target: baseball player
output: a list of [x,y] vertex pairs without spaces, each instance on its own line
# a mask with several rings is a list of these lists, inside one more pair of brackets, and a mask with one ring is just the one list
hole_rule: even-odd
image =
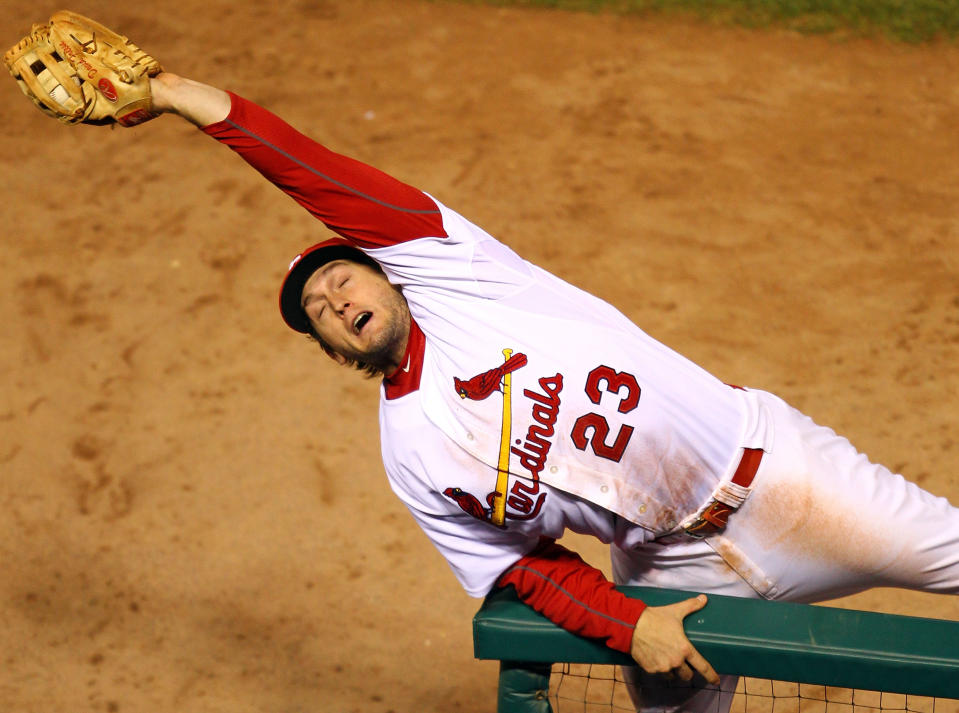
[[[638,709],[724,710],[732,700],[712,687],[721,678],[684,636],[682,619],[707,604],[703,595],[666,607],[649,607],[620,595],[602,573],[556,542],[567,530],[594,536],[610,546],[615,582],[810,603],[881,585],[959,594],[959,510],[861,455],[850,443],[765,391],[728,385],[649,336],[610,305],[537,267],[435,198],[361,163],[333,152],[246,98],[163,71],[155,60],[107,28],[95,27],[127,55],[126,99],[110,101],[118,72],[101,52],[88,53],[82,74],[68,50],[49,55],[58,38],[92,36],[92,20],[60,12],[6,54],[11,71],[39,108],[68,122],[139,124],[164,113],[178,114],[233,151],[337,234],[296,255],[280,288],[280,311],[287,326],[312,336],[331,359],[381,376],[380,417],[382,455],[389,483],[471,596],[481,597],[498,587],[513,586],[520,597],[557,624],[632,655],[639,667],[628,673]],[[648,687],[655,673],[693,682],[686,688]],[[68,34],[57,23],[73,23]]]

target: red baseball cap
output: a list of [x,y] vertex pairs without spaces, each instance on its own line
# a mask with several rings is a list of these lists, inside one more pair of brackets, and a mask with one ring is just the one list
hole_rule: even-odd
[[345,259],[373,266],[379,268],[375,261],[343,238],[334,237],[309,247],[292,260],[282,284],[279,297],[279,304],[281,315],[288,326],[297,332],[310,333],[310,324],[301,304],[303,288],[312,274],[323,265],[334,260]]

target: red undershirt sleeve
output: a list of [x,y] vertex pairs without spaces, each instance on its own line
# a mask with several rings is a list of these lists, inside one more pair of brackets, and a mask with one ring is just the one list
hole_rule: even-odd
[[575,553],[557,544],[552,540],[543,540],[535,550],[516,562],[503,573],[497,582],[496,587],[513,586],[520,599],[561,627],[582,636],[604,640],[609,648],[628,653],[631,649],[632,635],[637,621],[646,606],[641,600],[628,598],[616,589],[601,571],[589,565]]
[[447,237],[438,205],[427,194],[357,160],[335,153],[297,130],[269,111],[230,92],[231,110],[226,119],[202,128],[204,132],[227,146],[332,230],[362,248],[383,247],[422,237]]

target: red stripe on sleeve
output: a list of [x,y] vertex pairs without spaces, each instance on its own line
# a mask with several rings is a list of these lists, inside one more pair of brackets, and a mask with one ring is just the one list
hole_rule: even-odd
[[203,128],[204,132],[228,146],[268,179],[331,229],[360,247],[371,248],[382,247],[422,237],[447,237],[438,207],[428,195],[366,164],[334,152],[299,132],[277,116],[250,101],[231,93],[231,112],[226,119]]
[[637,621],[646,606],[641,600],[628,598],[617,590],[601,571],[589,565],[577,554],[547,539],[531,553],[515,563],[502,574],[497,583],[498,587],[513,586],[521,600],[561,627],[581,636],[605,640],[607,647],[627,653],[631,650],[632,635]]

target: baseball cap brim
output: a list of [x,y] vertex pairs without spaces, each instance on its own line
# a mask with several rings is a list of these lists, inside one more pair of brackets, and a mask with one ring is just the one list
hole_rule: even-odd
[[286,324],[292,329],[301,333],[310,333],[310,324],[301,304],[303,288],[313,273],[323,265],[334,260],[347,259],[368,264],[376,262],[342,238],[331,238],[308,248],[294,258],[291,262],[281,287],[279,298],[280,312]]

